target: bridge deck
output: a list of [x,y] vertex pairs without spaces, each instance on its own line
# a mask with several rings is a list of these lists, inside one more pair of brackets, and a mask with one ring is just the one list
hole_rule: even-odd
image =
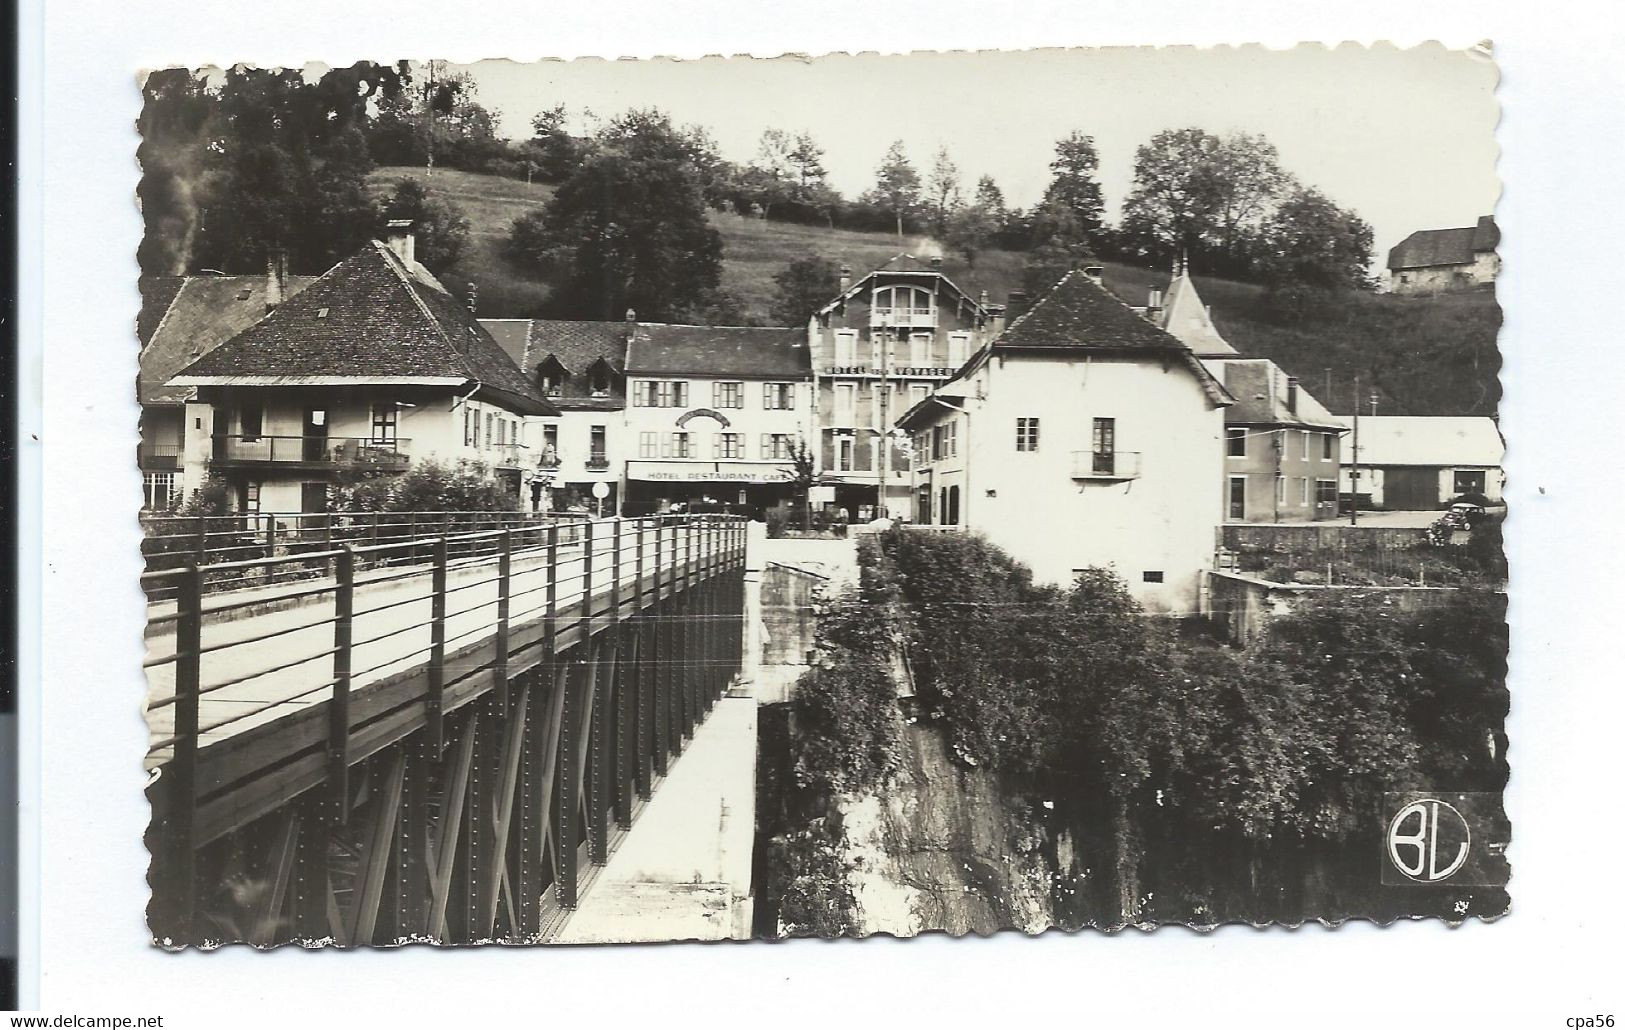
[[[582,641],[716,573],[718,563],[677,549],[675,532],[663,540],[648,526],[635,537],[628,531],[619,546],[604,538],[548,544],[545,532],[512,535],[507,654],[497,655],[499,580],[496,554],[484,554],[446,563],[443,619],[444,663],[432,670],[435,598],[433,566],[420,563],[355,571],[351,628],[348,748],[351,761],[359,761],[425,727],[432,672],[440,672],[444,712],[450,713]],[[338,602],[334,576],[324,576],[201,599],[196,741],[197,843],[202,844],[280,806],[326,777]],[[160,611],[148,635],[149,769],[160,769],[174,757],[178,621]]]

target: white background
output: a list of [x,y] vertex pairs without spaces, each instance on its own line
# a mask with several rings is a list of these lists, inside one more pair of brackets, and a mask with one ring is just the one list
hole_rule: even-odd
[[[1363,1025],[1375,1018],[1403,1027],[1431,1013],[1480,1026],[1560,1027],[1570,1015],[1622,1012],[1616,941],[1620,890],[1621,560],[1621,270],[1622,66],[1619,10],[1605,3],[1023,3],[894,0],[884,3],[482,2],[57,0],[25,10],[22,41],[24,392],[23,473],[41,489],[42,509],[25,504],[24,609],[40,590],[42,630],[22,656],[30,786],[25,789],[24,887],[24,978],[38,977],[37,1006],[52,1013],[167,1015],[166,1026],[271,1025],[302,1018],[356,1025],[394,1015],[404,1024],[660,1021],[662,1025],[866,1024],[1007,1025],[1035,1017],[1066,1026],[1119,1018],[1147,1025]],[[146,946],[139,660],[141,603],[136,591],[135,359],[135,69],[177,63],[349,63],[355,59],[816,53],[1105,44],[1385,39],[1409,46],[1434,37],[1457,47],[1492,37],[1503,69],[1501,142],[1505,406],[1513,562],[1513,915],[1495,924],[1323,928],[1060,935],[573,950],[500,950],[164,954]]]

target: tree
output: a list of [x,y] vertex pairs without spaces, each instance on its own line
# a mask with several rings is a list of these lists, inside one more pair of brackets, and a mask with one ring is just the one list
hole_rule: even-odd
[[216,102],[203,83],[184,68],[150,73],[142,86],[144,104],[136,125],[141,139],[137,155],[142,172],[137,191],[145,227],[137,258],[143,275],[181,275],[190,270],[192,252],[212,174],[208,143],[218,131]]
[[822,161],[826,153],[806,131],[797,135],[787,157],[789,165],[793,170],[798,184],[803,194],[801,199],[805,200],[809,192],[824,184],[827,173]]
[[470,232],[469,222],[455,205],[429,193],[421,181],[404,177],[397,181],[394,193],[385,205],[384,220],[407,219],[412,221],[416,239],[415,258],[432,272],[439,275],[457,263],[465,248]]
[[595,151],[561,186],[544,212],[531,212],[514,221],[507,252],[517,264],[547,274],[556,285],[548,306],[556,317],[618,319],[630,307],[646,320],[681,321],[701,315],[720,301],[722,237],[707,223],[703,165],[709,152],[700,138],[676,128],[659,112],[630,112],[601,132]]
[[974,269],[978,255],[996,243],[1008,226],[1010,215],[1001,190],[990,176],[983,175],[979,180],[971,203],[961,207],[949,218],[945,237],[949,246],[961,253],[970,267]]
[[532,138],[523,145],[522,151],[536,166],[535,175],[545,182],[555,183],[564,181],[582,158],[587,148],[587,142],[568,132],[568,110],[562,102],[536,114],[532,120]]
[[402,86],[398,69],[363,62],[347,69],[335,69],[309,83],[298,70],[270,71],[240,67],[230,70],[212,95],[215,111],[200,181],[204,188],[190,259],[191,266],[236,273],[263,272],[267,256],[276,251],[286,252],[292,272],[321,273],[359,247],[375,229],[379,213],[367,190],[366,178],[373,166],[364,135],[373,96],[389,96]]
[[802,497],[803,519],[803,529],[811,529],[811,512],[810,491],[816,483],[816,457],[811,447],[804,438],[799,437],[790,445],[789,454],[792,465],[792,486]]
[[1332,291],[1361,288],[1370,285],[1369,267],[1373,242],[1373,229],[1351,210],[1340,208],[1318,190],[1300,188],[1281,204],[1264,228],[1262,267],[1266,281],[1278,288],[1294,285]]
[[946,233],[951,216],[960,208],[962,202],[958,168],[951,158],[946,146],[941,146],[936,153],[926,191],[926,203],[933,233],[940,236]]
[[897,140],[891,146],[877,172],[876,184],[863,199],[894,217],[898,239],[903,237],[905,219],[913,216],[919,205],[921,187],[918,174],[909,161],[902,140]]
[[1275,200],[1292,185],[1290,177],[1280,166],[1276,148],[1263,136],[1235,132],[1221,138],[1197,128],[1162,131],[1136,150],[1134,186],[1123,207],[1123,225],[1128,234],[1143,236],[1176,253],[1211,248],[1233,264],[1245,264],[1245,247],[1272,212]]
[[[1064,212],[1070,219],[1069,232],[1082,237],[1084,243],[1102,228],[1103,220],[1104,198],[1097,178],[1099,159],[1093,138],[1077,130],[1056,143],[1055,156],[1050,165],[1052,177],[1040,205],[1041,209],[1058,218]],[[1042,239],[1055,234],[1046,226],[1039,229],[1038,234]]]
[[777,289],[769,311],[773,323],[791,327],[805,326],[812,314],[835,297],[839,290],[839,269],[834,261],[815,253],[793,260],[773,277]]
[[1023,283],[1030,296],[1035,299],[1057,283],[1068,272],[1087,265],[1096,259],[1089,239],[1090,233],[1069,208],[1057,206],[1042,206],[1033,218],[1034,225],[1043,225],[1045,236],[1028,252],[1023,271]]

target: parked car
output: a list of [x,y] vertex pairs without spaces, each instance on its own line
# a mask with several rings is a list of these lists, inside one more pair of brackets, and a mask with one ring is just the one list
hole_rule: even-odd
[[1474,528],[1488,517],[1484,506],[1477,503],[1465,501],[1458,501],[1450,505],[1444,517],[1458,524],[1460,528],[1469,529]]

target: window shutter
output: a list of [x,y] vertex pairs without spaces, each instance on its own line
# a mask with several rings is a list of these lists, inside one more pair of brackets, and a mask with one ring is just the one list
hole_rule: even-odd
[[713,380],[712,385],[712,407],[717,408],[722,407],[721,399],[722,393],[722,383]]
[[785,384],[782,388],[785,400],[785,408],[788,410],[794,410],[795,406],[795,396],[793,384]]

